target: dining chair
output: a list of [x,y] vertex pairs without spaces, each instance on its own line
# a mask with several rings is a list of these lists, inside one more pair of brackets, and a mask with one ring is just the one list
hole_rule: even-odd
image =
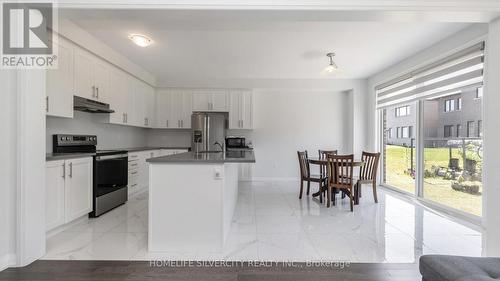
[[[319,190],[321,191],[322,187],[327,184],[326,183],[326,177],[322,177],[321,175],[311,175],[307,151],[302,151],[304,152],[297,151],[298,159],[299,159],[300,175],[300,188],[299,199],[303,198],[302,197],[303,191],[304,181],[307,182],[307,188],[306,195],[309,195],[310,191],[310,184],[311,182],[315,182],[319,184]],[[322,201],[321,196],[320,194],[320,201]]]
[[[327,166],[327,207],[330,207],[330,203],[332,199],[332,192],[336,189],[343,191],[350,199],[350,205],[351,213],[353,210],[354,199],[353,188],[353,177],[354,157],[353,153],[349,155],[328,155],[327,158],[328,161]],[[334,196],[333,200],[334,202],[335,198]]]
[[373,191],[373,195],[375,203],[378,203],[376,186],[377,188],[377,178],[378,166],[380,157],[380,153],[372,153],[363,151],[361,159],[364,164],[360,169],[359,178],[356,183],[355,188],[355,192],[357,193],[357,197],[361,197],[362,192],[361,191],[361,186],[364,184],[372,184]]
[[[337,155],[339,151],[335,150],[318,150],[319,160],[326,160],[328,155]],[[322,165],[321,167],[320,165],[320,176],[324,176],[325,177],[327,176],[326,171],[326,165]]]

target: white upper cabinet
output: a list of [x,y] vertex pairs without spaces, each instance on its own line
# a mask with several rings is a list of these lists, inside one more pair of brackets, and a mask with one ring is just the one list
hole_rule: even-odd
[[47,70],[46,85],[46,114],[52,116],[73,118],[73,104],[74,82],[74,46],[69,42],[61,37],[59,37],[57,42],[58,50],[58,69]]
[[74,57],[74,66],[75,88],[75,95],[89,99],[105,102],[109,83],[109,71],[110,67],[108,64],[86,50],[76,47]]
[[166,90],[160,90],[156,92],[156,128],[186,129],[191,128],[192,102],[192,93],[188,91],[175,89],[170,89]]
[[107,98],[106,98],[110,105],[110,108],[116,112],[109,114],[109,122],[115,124],[127,124],[127,115],[129,112],[129,103],[130,103],[128,94],[129,90],[127,86],[128,84],[128,77],[121,71],[115,68],[111,68],[109,76],[109,88]]
[[154,106],[155,98],[155,94],[154,89],[150,86],[141,81],[137,80],[135,84],[135,96],[134,100],[135,114],[135,125],[142,127],[152,127],[154,123],[155,113],[155,104]]
[[192,111],[228,111],[228,104],[227,100],[228,100],[226,91],[221,90],[209,91],[200,91],[198,90],[193,93],[193,106]]
[[171,113],[172,109],[171,104],[171,93],[168,91],[157,91],[156,93],[155,112],[156,110],[155,127],[158,128],[173,128],[174,122],[172,122]]
[[74,56],[74,64],[75,86],[75,95],[89,99],[96,99],[95,94],[95,89],[93,69],[94,62],[95,58],[92,54],[80,48],[76,48]]
[[94,77],[95,93],[95,99],[101,102],[109,103],[109,75],[111,66],[104,62],[98,59],[96,59],[94,63]]
[[172,128],[178,128],[187,129],[191,128],[191,117],[193,109],[192,110],[193,97],[192,93],[188,91],[180,90],[176,90],[171,93],[171,119],[173,123]]
[[253,95],[252,91],[248,90],[236,90],[230,92],[229,97],[230,102],[229,115],[229,129],[253,129]]

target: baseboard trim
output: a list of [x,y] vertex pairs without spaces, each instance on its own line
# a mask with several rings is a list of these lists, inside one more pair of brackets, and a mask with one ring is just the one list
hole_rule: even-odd
[[15,267],[16,265],[16,259],[15,255],[12,255],[8,254],[3,256],[0,258],[0,271],[2,271],[10,267]]
[[275,182],[289,182],[294,181],[296,182],[300,180],[298,178],[290,177],[255,177],[250,181],[255,181],[270,182],[274,181]]

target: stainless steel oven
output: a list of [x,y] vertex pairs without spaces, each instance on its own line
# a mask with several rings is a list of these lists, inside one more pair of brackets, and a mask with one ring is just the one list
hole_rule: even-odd
[[127,188],[128,182],[128,154],[123,151],[97,151],[94,163],[94,209],[90,216],[95,217],[100,215],[126,202],[128,198],[128,192]]

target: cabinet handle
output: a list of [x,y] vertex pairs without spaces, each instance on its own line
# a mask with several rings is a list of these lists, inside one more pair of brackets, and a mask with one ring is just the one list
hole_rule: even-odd
[[46,112],[49,112],[49,98],[50,97],[46,96]]
[[125,113],[123,113],[122,116],[122,122],[125,123],[126,123],[125,120]]
[[169,120],[166,120],[166,126],[168,129],[169,125]]
[[125,122],[128,123],[128,113],[125,113],[125,118],[126,116]]
[[134,175],[138,173],[139,172],[133,172],[130,174]]
[[92,86],[92,97],[95,97],[95,93],[96,87],[94,86]]
[[69,177],[72,178],[73,174],[73,165],[71,161],[69,164],[70,170]]
[[63,167],[62,165],[63,169],[63,173],[62,178],[66,178],[66,163],[63,163]]
[[99,99],[99,89],[100,88],[96,87],[96,98]]
[[178,120],[178,128],[180,128],[180,120]]

